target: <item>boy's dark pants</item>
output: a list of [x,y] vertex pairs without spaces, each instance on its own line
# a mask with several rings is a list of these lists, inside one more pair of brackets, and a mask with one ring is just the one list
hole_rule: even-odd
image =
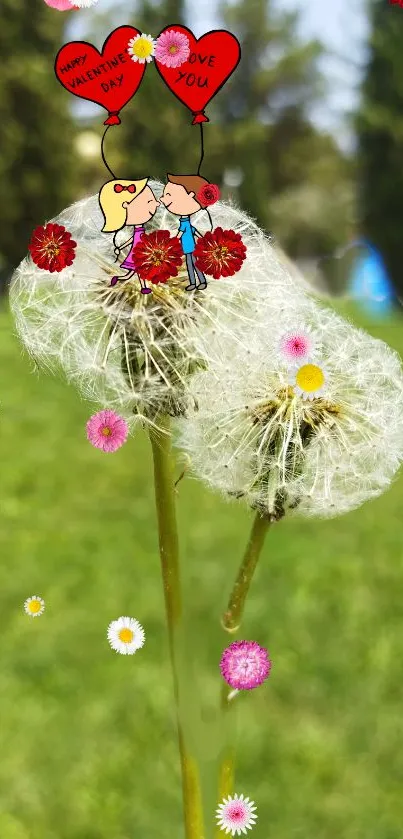
[[199,285],[205,287],[206,287],[207,283],[205,276],[196,266],[194,261],[194,257],[193,253],[187,253],[186,256],[186,262],[190,283],[190,285],[196,288],[198,284],[197,283],[197,277],[199,280]]

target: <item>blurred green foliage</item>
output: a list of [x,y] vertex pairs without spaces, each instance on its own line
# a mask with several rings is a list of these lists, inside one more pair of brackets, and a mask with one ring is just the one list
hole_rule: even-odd
[[367,65],[363,87],[363,98],[361,111],[357,119],[360,167],[360,209],[363,231],[372,242],[381,250],[396,289],[401,296],[403,292],[402,264],[403,178],[402,158],[403,154],[403,75],[400,71],[403,65],[402,43],[403,39],[403,14],[400,6],[387,4],[381,0],[371,0],[369,7],[371,14],[371,33]]
[[73,151],[73,145],[76,128],[67,108],[65,95],[54,77],[53,68],[56,53],[62,43],[64,16],[36,0],[1,0],[0,52],[1,60],[0,85],[0,115],[1,137],[0,174],[0,269],[6,270],[16,264],[24,257],[33,227],[50,219],[77,196],[77,182],[74,175],[76,167]]
[[[73,389],[53,378],[35,375],[15,339],[7,312],[0,315],[1,395],[0,434],[0,586],[2,595],[0,660],[1,688],[0,836],[9,839],[183,839],[176,731],[157,543],[149,444],[141,431],[112,457],[91,448],[85,438],[85,423],[93,407],[80,401]],[[401,791],[403,768],[402,749],[403,542],[401,516],[403,486],[401,477],[389,492],[355,512],[334,521],[284,521],[270,531],[248,604],[240,638],[255,639],[268,648],[274,662],[272,675],[262,688],[239,698],[239,718],[237,789],[255,800],[259,816],[253,839],[340,839],[400,839],[403,810]],[[220,629],[219,617],[225,606],[250,525],[250,514],[240,506],[225,503],[194,481],[183,479],[178,493],[190,681],[197,696],[195,706],[198,749],[202,757],[209,839],[214,822],[220,654],[230,640]],[[106,632],[109,622],[126,613],[140,620],[146,630],[146,646],[133,657],[118,656],[108,647]],[[401,321],[397,319],[370,331],[403,352]],[[23,601],[34,593],[46,599],[46,612],[37,620],[23,613]]]

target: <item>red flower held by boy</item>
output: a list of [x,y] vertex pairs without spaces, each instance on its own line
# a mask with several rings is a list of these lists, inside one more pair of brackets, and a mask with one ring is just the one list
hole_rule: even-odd
[[169,231],[163,230],[159,230],[149,233],[144,233],[140,241],[134,249],[134,257],[136,265],[136,271],[141,280],[150,280],[153,284],[164,283],[170,278],[178,276],[178,270],[182,264],[183,258],[183,253],[181,245],[176,237],[171,237]]
[[217,279],[232,276],[239,271],[246,257],[246,247],[242,240],[241,235],[231,230],[224,230],[218,226],[214,231],[208,232],[198,240],[194,254],[196,267],[204,273]]
[[30,252],[33,262],[40,268],[51,272],[60,272],[66,267],[72,264],[76,255],[75,250],[78,244],[72,239],[71,235],[64,226],[52,223],[49,223],[44,226],[39,226],[33,231],[28,248]]

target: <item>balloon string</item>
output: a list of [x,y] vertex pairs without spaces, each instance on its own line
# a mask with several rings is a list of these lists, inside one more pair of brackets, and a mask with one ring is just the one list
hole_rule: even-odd
[[109,124],[106,128],[102,137],[101,146],[101,154],[103,162],[106,168],[112,176],[113,179],[116,180],[116,176],[109,166],[106,160],[104,150],[104,143],[106,135],[108,131],[111,126]]
[[200,123],[200,132],[201,152],[201,156],[198,168],[197,174],[200,175],[201,168],[204,158],[204,140],[203,123]]

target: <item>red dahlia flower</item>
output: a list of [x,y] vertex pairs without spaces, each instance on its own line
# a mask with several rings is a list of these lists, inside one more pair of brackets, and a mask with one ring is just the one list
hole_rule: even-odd
[[140,279],[150,281],[154,284],[163,283],[167,281],[170,277],[176,277],[183,260],[183,251],[180,242],[177,237],[171,237],[169,231],[163,230],[158,230],[150,233],[144,233],[140,241],[136,246],[133,253],[136,266],[136,270]]
[[49,223],[44,226],[39,226],[33,231],[28,248],[30,252],[33,262],[39,267],[50,272],[60,272],[66,267],[72,264],[76,256],[75,251],[77,244],[63,225]]
[[194,254],[196,266],[204,273],[218,279],[222,277],[232,276],[239,271],[246,257],[246,247],[242,240],[241,235],[231,230],[224,230],[218,226],[214,231],[208,232],[198,240]]
[[220,191],[219,187],[215,184],[208,183],[203,186],[197,194],[196,199],[200,205],[204,208],[212,205],[218,201],[220,197]]

